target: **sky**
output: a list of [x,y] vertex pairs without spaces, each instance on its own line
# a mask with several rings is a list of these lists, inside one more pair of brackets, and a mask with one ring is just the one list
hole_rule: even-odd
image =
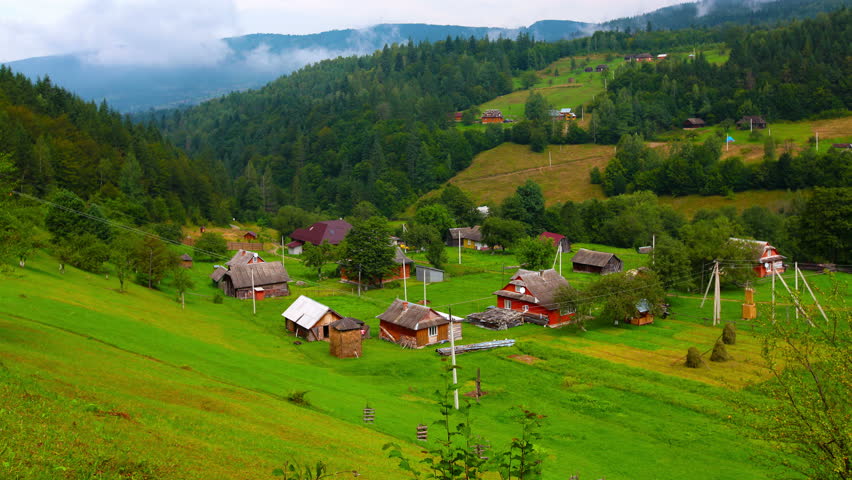
[[423,23],[515,28],[546,19],[570,20],[594,22],[635,15],[689,0],[614,0],[593,2],[576,0],[526,0],[522,2],[498,0],[312,0],[0,0],[0,63],[31,57],[74,52],[86,52],[90,61],[103,63],[166,64],[216,61],[228,52],[220,38],[253,33],[307,34],[336,29],[363,28],[380,23]]

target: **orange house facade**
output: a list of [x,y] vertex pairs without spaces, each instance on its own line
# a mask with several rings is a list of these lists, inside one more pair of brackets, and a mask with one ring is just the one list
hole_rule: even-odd
[[522,312],[526,321],[552,327],[557,326],[571,322],[575,314],[556,303],[556,297],[559,290],[564,287],[568,286],[568,282],[553,269],[536,272],[523,269],[519,269],[511,278],[508,284],[502,289],[494,292],[497,298],[497,307]]

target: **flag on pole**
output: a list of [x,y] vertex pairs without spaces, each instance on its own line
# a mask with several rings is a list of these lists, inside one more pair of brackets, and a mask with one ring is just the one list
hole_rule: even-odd
[[734,138],[729,135],[728,134],[726,141],[727,142],[734,142],[735,140]]

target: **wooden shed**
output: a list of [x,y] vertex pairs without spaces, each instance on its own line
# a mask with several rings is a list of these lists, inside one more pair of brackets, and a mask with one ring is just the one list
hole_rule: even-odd
[[629,323],[636,325],[644,325],[653,323],[654,317],[651,311],[649,303],[646,299],[641,299],[636,305],[636,315],[630,319]]
[[330,354],[338,358],[360,358],[362,355],[362,341],[365,323],[352,317],[345,317],[336,321],[330,325]]
[[281,314],[285,319],[286,329],[298,337],[304,338],[308,341],[329,341],[330,335],[330,325],[344,318],[332,309],[308,297],[301,295]]
[[[388,309],[377,317],[380,321],[380,338],[390,341],[409,348],[420,348],[424,346],[449,341],[449,331],[450,321],[431,308],[396,299],[388,308]],[[453,322],[454,329],[455,340],[461,339],[461,323]]]
[[574,272],[594,273],[604,275],[623,271],[623,263],[615,254],[611,253],[595,251],[581,248],[577,252],[572,259]]
[[763,129],[767,128],[767,123],[765,119],[761,116],[743,116],[740,120],[736,122],[737,126],[741,129]]
[[259,298],[254,288],[263,287],[265,297],[273,297],[289,295],[288,283],[290,279],[284,266],[278,262],[266,262],[232,266],[222,275],[219,284],[225,295],[241,299]]
[[243,237],[246,242],[251,242],[257,239],[259,237],[258,236],[255,232],[251,231],[247,231],[243,236]]
[[444,282],[444,271],[433,267],[417,265],[415,273],[417,280],[423,282],[431,283]]
[[683,128],[687,129],[691,129],[704,127],[707,125],[703,119],[693,117],[685,120],[683,124]]
[[187,254],[180,255],[181,265],[184,268],[191,269],[193,265],[193,260],[191,256]]

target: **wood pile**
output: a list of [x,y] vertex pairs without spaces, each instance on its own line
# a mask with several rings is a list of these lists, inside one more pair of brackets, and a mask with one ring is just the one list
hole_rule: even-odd
[[[510,347],[515,345],[515,339],[506,339],[504,340],[500,340],[464,345],[459,345],[455,346],[455,354],[459,354],[477,351],[491,350],[492,349],[502,347]],[[437,348],[436,351],[439,355],[446,356],[450,356],[452,353],[452,347],[446,347],[442,348]]]

